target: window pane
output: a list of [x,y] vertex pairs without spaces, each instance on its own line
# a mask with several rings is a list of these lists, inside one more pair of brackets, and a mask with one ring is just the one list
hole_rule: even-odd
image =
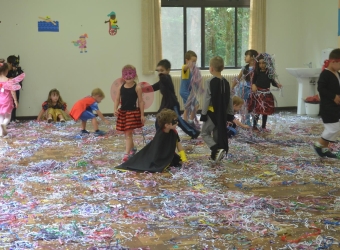
[[205,8],[205,66],[208,67],[209,65],[209,60],[214,56],[220,56],[224,59],[225,67],[235,67],[235,8]]
[[191,50],[195,52],[196,53],[198,57],[197,62],[197,66],[201,68],[201,8],[187,8],[187,50]]
[[250,8],[237,8],[237,44],[238,46],[237,51],[238,57],[237,62],[237,66],[241,66],[244,65],[244,54],[248,49],[252,49],[254,48],[249,48],[249,36]]
[[172,65],[172,69],[180,69],[183,64],[184,52],[184,42],[183,19],[183,7],[161,7],[162,37],[162,48],[163,58],[169,60]]

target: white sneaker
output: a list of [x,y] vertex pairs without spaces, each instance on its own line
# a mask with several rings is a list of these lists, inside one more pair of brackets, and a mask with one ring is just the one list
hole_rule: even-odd
[[217,154],[216,152],[216,157],[215,161],[218,162],[220,162],[222,159],[224,155],[225,151],[224,149],[218,149]]

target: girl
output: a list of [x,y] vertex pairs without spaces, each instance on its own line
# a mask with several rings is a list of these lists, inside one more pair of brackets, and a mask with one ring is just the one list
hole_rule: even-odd
[[[125,132],[126,150],[123,158],[123,162],[127,161],[129,157],[134,155],[137,151],[134,145],[132,135],[133,137],[133,130],[137,128],[141,128],[143,125],[145,120],[144,115],[144,103],[142,97],[142,90],[140,86],[136,84],[137,75],[135,67],[131,65],[125,65],[122,70],[122,78],[124,79],[124,83],[121,86],[117,94],[116,99],[114,105],[114,114],[117,118],[116,130]],[[119,103],[122,104],[118,110]],[[136,104],[138,98],[138,108]]]
[[[7,131],[6,127],[10,121],[11,117],[11,113],[14,107],[18,108],[18,101],[16,97],[16,92],[14,92],[22,87],[18,84],[24,79],[25,75],[24,73],[12,79],[8,79],[6,76],[8,73],[9,68],[8,64],[2,61],[0,64],[0,136],[7,136]],[[14,100],[14,105],[12,104]]]
[[262,130],[267,132],[266,125],[268,115],[274,114],[274,98],[270,90],[270,84],[278,88],[283,86],[275,80],[276,75],[275,71],[274,60],[270,55],[266,53],[262,53],[256,57],[256,62],[254,71],[251,79],[252,87],[252,94],[250,99],[248,103],[248,110],[250,111],[254,110],[255,115],[253,123],[253,130],[258,131],[257,124],[260,113],[262,116]]
[[[245,53],[245,57],[244,59],[246,64],[241,70],[239,74],[235,80],[232,85],[232,89],[234,89],[236,85],[237,87],[235,91],[235,95],[241,97],[244,101],[247,104],[250,97],[251,91],[250,76],[253,71],[255,64],[255,59],[258,55],[258,51],[250,49],[252,50],[247,50]],[[250,112],[244,108],[241,112],[242,114],[242,119],[244,114],[246,119],[242,120],[243,121],[246,125],[251,126],[250,119]],[[247,107],[247,105],[244,105],[244,107]]]
[[50,123],[53,121],[55,122],[59,120],[61,122],[65,122],[65,119],[68,118],[69,112],[67,109],[67,104],[65,103],[60,95],[60,93],[57,89],[53,89],[49,92],[47,101],[45,101],[42,105],[42,109],[39,114],[36,121],[40,121],[42,117],[46,119],[47,119],[48,123]]

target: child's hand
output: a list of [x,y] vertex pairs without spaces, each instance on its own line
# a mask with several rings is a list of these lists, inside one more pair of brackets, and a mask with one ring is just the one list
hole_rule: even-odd
[[338,105],[340,105],[340,95],[336,95],[335,100],[334,98],[334,102]]
[[243,128],[246,129],[250,129],[251,127],[247,125],[244,125]]
[[118,111],[117,109],[115,112],[114,110],[114,116],[118,117],[119,112]]
[[282,88],[282,84],[278,83],[277,86],[278,88]]
[[257,86],[254,84],[252,84],[252,91],[255,92],[257,91]]
[[110,123],[106,118],[104,121],[106,125],[109,125]]

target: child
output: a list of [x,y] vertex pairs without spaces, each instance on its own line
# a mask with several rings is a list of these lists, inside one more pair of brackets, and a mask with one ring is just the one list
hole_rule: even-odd
[[262,130],[267,132],[266,125],[268,115],[273,114],[275,110],[274,107],[274,98],[270,90],[270,84],[278,88],[283,86],[275,80],[276,75],[274,66],[274,62],[271,56],[267,53],[263,53],[258,55],[256,59],[257,60],[251,81],[252,85],[252,94],[249,100],[248,105],[248,111],[254,111],[255,115],[253,122],[253,131],[259,131],[257,124],[260,113],[262,116]]
[[[197,59],[197,54],[190,50],[185,53],[185,63],[182,67],[181,75],[180,94],[183,100],[183,103],[186,108],[184,110],[183,117],[186,122],[188,122],[188,109],[187,107],[192,105],[187,104],[188,99],[192,89],[191,82],[193,75],[191,71],[191,69],[195,66]],[[198,108],[198,102],[196,98],[191,99],[191,103],[194,107],[194,109],[190,114],[190,116],[189,123],[193,123],[194,118],[195,120],[197,110]]]
[[[117,94],[116,99],[114,103],[114,114],[117,118],[116,130],[120,131],[124,131],[125,135],[126,148],[125,153],[123,157],[123,162],[127,161],[129,157],[133,156],[137,150],[134,146],[133,139],[133,129],[144,127],[143,126],[145,120],[144,115],[144,103],[142,97],[142,90],[140,86],[134,81],[137,80],[137,75],[135,67],[131,65],[125,65],[122,70],[122,77],[124,81]],[[121,106],[118,110],[118,107],[121,102]],[[136,104],[138,99],[138,108]]]
[[[178,120],[178,126],[187,134],[193,139],[195,139],[199,136],[200,132],[196,130],[193,126],[189,125],[186,121],[182,119],[180,111],[180,107],[178,101],[175,91],[171,76],[169,75],[171,68],[171,63],[166,59],[162,59],[157,65],[156,71],[159,73],[159,82],[152,85],[153,91],[160,91],[162,95],[162,99],[160,107],[157,113],[158,113],[165,108],[173,110],[176,112]],[[159,129],[158,122],[156,118],[155,126],[157,131]],[[147,91],[144,88],[143,91]]]
[[[6,77],[8,73],[9,67],[7,63],[1,61],[0,66],[0,136],[7,136],[7,129],[6,127],[10,121],[11,117],[11,113],[14,106],[17,108],[18,106],[18,102],[15,91],[20,89],[22,87],[18,84],[24,79],[25,75],[24,73],[20,75],[13,79],[9,79]],[[12,104],[14,100],[14,105]]]
[[330,142],[334,143],[336,141],[340,131],[340,124],[339,120],[340,116],[340,88],[339,84],[340,80],[340,76],[338,71],[340,70],[340,48],[332,50],[330,54],[328,60],[326,60],[319,78],[318,83],[318,89],[320,96],[320,114],[324,124],[324,130],[322,134],[320,139],[314,144],[314,149],[317,154],[321,157],[336,158],[340,159],[340,153],[335,154],[329,151],[328,147]]
[[[187,160],[186,155],[182,146],[180,142],[180,139],[176,130],[176,126],[178,122],[177,114],[172,110],[168,109],[164,109],[159,113],[157,115],[157,120],[159,125],[161,129],[157,130],[155,135],[152,141],[148,144],[133,157],[116,168],[120,169],[153,172],[162,172],[169,166],[180,166],[180,162],[186,162]],[[175,152],[176,147],[179,154],[178,156]]]
[[[255,65],[255,59],[258,55],[258,51],[250,49],[252,50],[247,50],[245,53],[245,57],[244,59],[247,64],[243,67],[242,68],[238,76],[235,80],[232,85],[232,89],[234,89],[236,85],[237,87],[235,95],[241,97],[247,104],[249,97],[250,99],[251,90],[250,77]],[[244,119],[245,124],[250,126],[251,125],[250,120],[250,113],[247,109],[243,114],[245,114],[245,121]]]
[[69,112],[67,109],[67,104],[65,103],[60,95],[60,93],[57,89],[53,89],[49,92],[47,101],[45,101],[42,105],[42,109],[39,114],[36,121],[40,121],[43,116],[47,119],[48,123],[50,123],[53,121],[55,122],[59,120],[61,122],[65,122],[66,116]]
[[111,28],[114,29],[119,29],[118,25],[117,24],[116,14],[113,10],[111,13],[107,15],[107,16],[111,18],[107,21],[104,22],[106,23],[110,22]]
[[[243,99],[237,96],[233,96],[232,101],[233,99],[233,108],[234,112],[239,112],[242,108],[245,102]],[[245,124],[244,124],[234,117],[233,120],[233,124],[235,124],[235,125],[245,129],[249,129],[251,127]]]
[[[228,142],[226,125],[228,120],[233,121],[228,114],[228,107],[230,104],[230,86],[228,81],[222,77],[221,72],[224,68],[224,62],[222,58],[218,56],[211,58],[209,70],[213,77],[206,82],[205,90],[206,88],[204,103],[202,109],[200,121],[204,121],[201,135],[206,144],[208,145],[211,150],[211,160],[218,162],[222,159],[224,152],[228,153]],[[214,136],[210,136],[212,132]]]
[[105,135],[105,132],[98,129],[98,122],[95,115],[93,113],[94,110],[101,119],[103,121],[107,124],[109,124],[109,122],[103,115],[99,110],[98,105],[105,97],[105,95],[101,89],[97,88],[92,91],[91,96],[86,97],[76,102],[69,113],[72,118],[77,121],[79,118],[82,122],[81,126],[82,128],[81,133],[85,134],[89,134],[89,131],[86,130],[86,126],[87,120],[91,120],[92,122],[93,127],[95,131],[95,135],[102,136],[100,135]]
[[[20,58],[19,56],[17,57],[13,55],[12,55],[7,58],[7,63],[9,67],[9,72],[8,70],[7,78],[14,78],[24,73],[20,66],[19,67],[20,62]],[[11,116],[11,122],[18,122],[18,121],[16,117],[16,108],[14,105]],[[20,90],[16,90],[16,97],[19,104]],[[22,82],[23,81],[19,82],[19,83],[22,88]]]

